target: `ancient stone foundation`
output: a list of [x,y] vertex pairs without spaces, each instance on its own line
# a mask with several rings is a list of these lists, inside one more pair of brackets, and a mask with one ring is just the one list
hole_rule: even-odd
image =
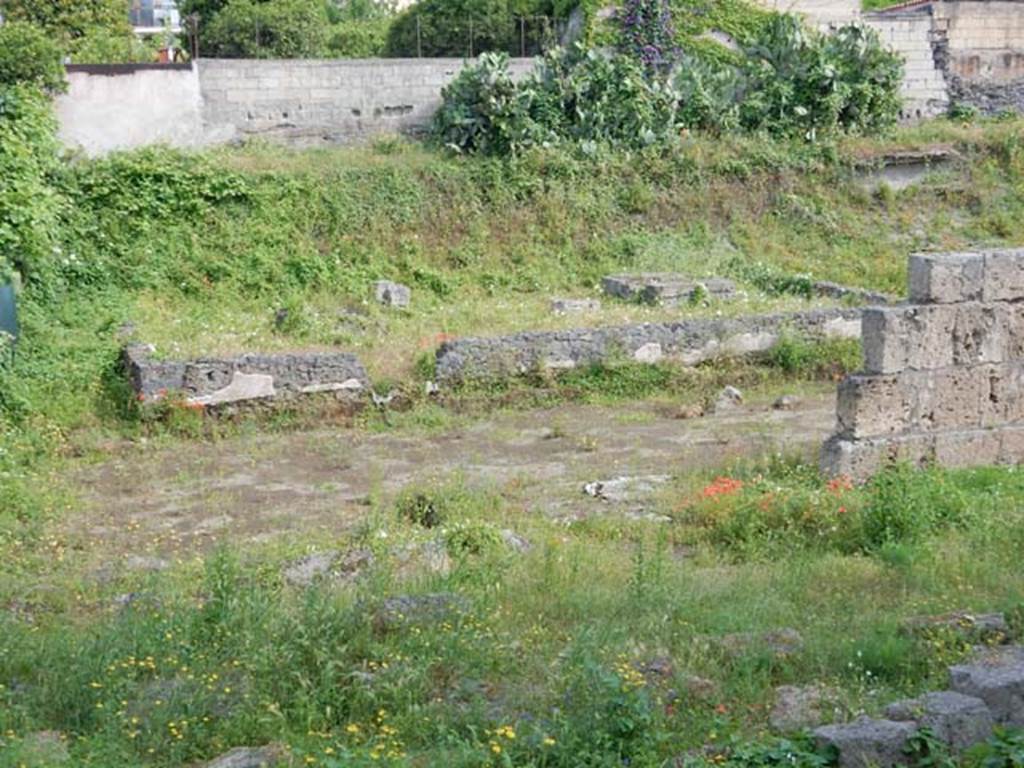
[[861,309],[822,309],[799,313],[731,318],[700,318],[673,322],[521,333],[493,338],[465,338],[444,343],[437,352],[437,378],[439,382],[450,383],[473,379],[497,379],[550,370],[568,369],[598,363],[625,361],[648,363],[670,360],[692,365],[720,357],[735,357],[768,351],[787,333],[806,338],[859,338],[861,331]]
[[830,474],[865,479],[890,463],[904,461],[919,465],[934,463],[949,467],[1021,463],[1024,455],[1024,248],[983,252],[911,256],[909,267],[909,304],[865,310],[863,318],[864,370],[845,379],[839,387],[837,432],[824,448],[823,469]]
[[231,358],[207,358],[188,361],[169,361],[154,359],[152,346],[132,344],[123,351],[123,364],[136,395],[142,402],[151,402],[174,396],[181,397],[187,404],[199,406],[214,406],[247,401],[268,401],[322,393],[344,395],[362,393],[369,385],[365,369],[355,356],[345,353],[262,355],[247,355]]

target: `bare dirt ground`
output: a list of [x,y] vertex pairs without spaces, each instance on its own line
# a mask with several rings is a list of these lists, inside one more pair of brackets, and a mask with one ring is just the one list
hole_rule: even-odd
[[186,555],[206,550],[220,541],[263,542],[282,536],[320,533],[336,537],[358,525],[372,507],[372,499],[388,499],[410,485],[426,485],[459,476],[467,485],[495,489],[513,500],[517,513],[573,520],[601,514],[649,515],[656,504],[650,489],[632,489],[628,498],[609,502],[583,493],[585,483],[619,477],[676,476],[774,452],[801,453],[811,457],[834,427],[834,388],[824,387],[802,398],[793,410],[774,410],[770,400],[748,403],[728,412],[680,420],[663,404],[644,402],[614,406],[572,405],[552,409],[504,412],[460,427],[430,432],[406,429],[380,433],[341,428],[232,438],[218,442],[143,449],[79,471],[70,481],[81,503],[62,524],[64,536],[102,559],[127,557],[143,569],[152,558]]

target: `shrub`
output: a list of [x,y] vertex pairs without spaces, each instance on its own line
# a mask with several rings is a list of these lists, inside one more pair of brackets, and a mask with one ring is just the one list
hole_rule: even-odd
[[327,46],[332,55],[345,58],[369,58],[382,56],[386,49],[388,31],[390,26],[390,20],[386,18],[365,20],[349,20],[338,22],[332,26],[329,40]]
[[325,6],[321,0],[270,0],[264,3],[253,0],[231,0],[209,21],[202,37],[202,44],[206,55],[230,58],[314,58],[326,54],[329,22]]
[[884,50],[875,31],[856,25],[846,25],[828,37],[806,27],[794,16],[778,15],[773,17],[748,49],[742,71],[747,81],[746,96],[740,107],[741,121],[747,129],[762,130],[779,135],[802,135],[812,140],[818,133],[838,128],[849,131],[876,131],[896,123],[900,104],[898,95],[903,68],[898,55]]
[[[580,48],[549,51],[530,76],[517,83],[509,76],[506,57],[488,56],[466,70],[443,92],[443,104],[434,127],[437,135],[447,145],[461,151],[511,155],[531,145],[573,141],[592,154],[598,145],[636,149],[673,140],[684,127],[716,132],[740,129],[815,139],[820,133],[878,131],[896,122],[902,67],[895,55],[884,51],[875,32],[851,24],[828,38],[804,27],[796,16],[774,15],[739,65],[683,57],[670,73],[662,73],[665,56],[663,35],[641,32],[656,23],[647,18],[657,7],[650,3],[637,3],[647,15],[625,47],[629,54],[611,55]],[[658,44],[643,42],[649,38],[663,41]]]
[[442,92],[443,104],[435,119],[435,135],[447,146],[458,150],[491,154],[513,154],[532,146],[572,140],[587,148],[605,145],[639,148],[667,138],[674,129],[677,100],[670,86],[659,79],[648,79],[639,63],[624,55],[609,55],[577,48],[571,52],[560,48],[548,53],[532,74],[517,84],[508,72],[508,57],[502,54],[484,54],[474,67],[468,67]]
[[35,24],[64,44],[86,36],[98,30],[105,30],[111,34],[132,35],[125,0],[5,0],[2,4],[3,15],[7,21],[23,21]]
[[625,0],[619,14],[623,51],[634,58],[643,62],[646,67],[656,70],[671,65],[675,57],[675,35],[668,0]]
[[61,51],[40,27],[24,22],[10,22],[0,26],[0,87],[28,84],[50,91],[63,91],[66,86]]
[[0,88],[0,176],[3,180],[0,190],[0,283],[15,269],[30,278],[52,255],[59,221],[60,199],[49,183],[49,178],[56,168],[58,153],[55,122],[46,95],[28,84]]

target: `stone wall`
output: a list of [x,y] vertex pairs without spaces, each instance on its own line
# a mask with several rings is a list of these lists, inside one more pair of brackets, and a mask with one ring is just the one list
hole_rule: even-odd
[[625,360],[650,364],[665,359],[693,365],[718,357],[732,357],[768,351],[787,333],[807,337],[860,338],[861,309],[831,309],[795,313],[725,319],[719,318],[682,320],[675,322],[523,333],[493,338],[467,338],[444,343],[437,352],[437,377],[439,382],[448,383],[476,379],[495,379],[549,370],[568,369],[589,364]]
[[90,155],[100,155],[111,151],[163,143],[181,147],[197,146],[207,140],[202,123],[202,103],[198,74],[189,65],[102,65],[98,66],[69,66],[67,74],[69,89],[55,99],[55,110],[59,125],[59,136],[65,147],[83,151]]
[[1005,110],[1024,111],[1024,6],[1019,2],[988,0],[969,2],[943,2],[936,5],[936,24],[945,36],[948,53],[947,77],[954,102],[972,106],[987,114],[995,114]]
[[932,13],[907,11],[865,15],[865,23],[879,33],[883,44],[900,54],[905,59],[905,75],[901,90],[903,105],[901,116],[906,122],[938,116],[947,112],[950,102],[950,95],[942,57],[942,37],[935,32]]
[[[57,98],[56,108],[63,145],[94,155],[162,143],[183,148],[224,143],[246,137],[257,136],[300,146],[348,143],[376,135],[424,132],[441,101],[441,90],[466,64],[461,59],[288,60],[229,60],[201,59],[194,67],[187,65],[105,65],[69,67],[69,91]],[[521,76],[532,68],[533,59],[515,59],[510,63],[513,76]]]
[[961,254],[917,255],[910,258],[910,304],[865,310],[863,321],[864,370],[843,380],[838,395],[836,435],[825,445],[822,468],[830,474],[864,479],[895,460],[921,465],[933,462],[952,467],[1015,463],[1024,459],[1024,248]]
[[[379,59],[371,60],[201,60],[198,70],[203,100],[203,118],[208,130],[240,136],[262,136],[300,145],[348,143],[374,135],[424,132],[441,102],[441,90],[465,66],[462,59]],[[532,68],[533,59],[516,59],[511,64],[512,73],[520,75]]]
[[247,401],[265,401],[324,393],[344,395],[361,393],[370,386],[366,372],[356,356],[345,353],[266,355],[245,355],[233,358],[206,358],[188,361],[166,361],[153,358],[152,346],[134,344],[126,347],[123,353],[123,365],[136,395],[141,402],[157,402],[169,396],[180,396],[186,404],[207,407]]

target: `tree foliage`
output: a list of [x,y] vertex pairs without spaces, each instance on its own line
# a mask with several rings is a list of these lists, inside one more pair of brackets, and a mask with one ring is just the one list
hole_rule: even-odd
[[421,0],[397,15],[388,33],[387,51],[390,56],[459,57],[494,51],[518,51],[522,42],[520,37],[524,30],[519,19],[527,18],[527,32],[532,43],[544,36],[552,37],[555,32],[552,21],[556,13],[556,8],[552,0]]
[[65,84],[61,50],[57,44],[38,27],[27,22],[8,22],[0,27],[0,88],[20,84],[29,84],[51,92],[64,90]]
[[10,21],[21,21],[33,23],[55,37],[62,44],[70,44],[99,30],[125,35],[132,34],[125,0],[4,0],[2,7],[5,18]]
[[227,4],[219,10],[205,26],[201,44],[203,53],[209,56],[232,58],[314,58],[326,55],[327,49],[329,20],[323,0],[270,0],[266,3],[255,0],[228,0]]

